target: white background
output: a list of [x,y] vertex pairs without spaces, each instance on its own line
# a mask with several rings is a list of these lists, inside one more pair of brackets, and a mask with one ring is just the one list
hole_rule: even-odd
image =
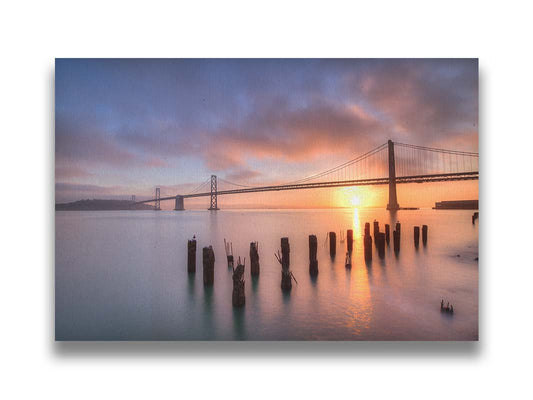
[[[531,394],[531,331],[533,268],[531,257],[531,202],[527,186],[531,178],[532,114],[532,14],[525,2],[408,1],[356,2],[271,1],[253,5],[251,1],[185,2],[132,1],[114,2],[107,0],[77,4],[73,1],[3,2],[0,11],[1,188],[0,341],[0,398],[92,399],[111,398],[149,399],[154,398],[291,398],[295,399],[402,398],[446,399],[487,397],[523,398]],[[480,276],[480,343],[116,343],[58,344],[53,341],[54,247],[54,88],[54,57],[191,57],[480,57],[481,237]]]

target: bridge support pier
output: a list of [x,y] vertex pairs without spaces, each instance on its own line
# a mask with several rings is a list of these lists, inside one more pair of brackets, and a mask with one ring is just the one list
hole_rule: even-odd
[[396,180],[395,167],[394,144],[392,140],[388,140],[388,151],[389,173],[389,202],[387,206],[387,210],[395,211],[399,209],[400,207],[397,201]]
[[179,195],[177,195],[175,199],[175,206],[174,210],[185,210],[184,207],[184,200],[183,196]]

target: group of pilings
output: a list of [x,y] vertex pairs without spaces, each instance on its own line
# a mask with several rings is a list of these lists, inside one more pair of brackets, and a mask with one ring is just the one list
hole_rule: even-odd
[[[385,232],[380,232],[379,221],[373,221],[373,238],[370,233],[370,223],[365,223],[363,241],[365,262],[372,261],[372,243],[374,242],[378,255],[382,260],[385,256],[385,246],[390,246],[390,225],[385,223]],[[233,269],[233,285],[232,302],[235,307],[239,307],[245,304],[244,280],[245,258],[242,263],[238,257],[237,267],[234,267],[234,260],[232,243],[224,240],[228,267]],[[289,238],[283,237],[281,241],[281,253],[279,249],[275,255],[281,266],[281,290],[286,291],[292,290],[292,281],[298,282],[290,269],[290,251]],[[203,278],[204,286],[212,286],[214,282],[214,270],[215,256],[212,246],[206,246],[202,250]],[[317,254],[317,235],[309,235],[309,274],[315,278],[319,273]],[[250,242],[250,270],[252,276],[258,276],[260,272],[259,255],[259,247],[258,242]],[[187,252],[187,269],[189,273],[196,273],[196,255],[197,243],[195,237],[188,241]],[[349,229],[346,234],[347,248],[345,263],[346,268],[351,268],[352,264],[353,242],[353,230]],[[401,224],[397,222],[393,234],[393,244],[395,255],[400,252]],[[336,232],[328,232],[330,256],[334,258],[336,254]],[[414,247],[419,248],[420,232],[420,226],[414,226]],[[427,246],[428,225],[422,225],[422,245]]]
[[[233,274],[232,278],[233,280],[232,305],[239,308],[245,304],[245,283],[244,279],[245,263],[245,258],[241,263],[241,257],[238,258],[237,267],[234,267],[234,260],[232,243],[228,242],[224,239],[228,268],[232,268]],[[203,281],[205,287],[214,285],[214,270],[215,256],[212,246],[207,246],[202,249]],[[197,242],[194,237],[192,240],[188,240],[187,249],[187,267],[188,273],[196,273],[196,256]],[[258,248],[258,242],[250,242],[251,276],[258,276],[260,271]]]
[[[385,256],[385,247],[390,245],[390,225],[385,223],[385,232],[380,232],[379,222],[375,220],[373,223],[373,237],[370,233],[370,223],[365,223],[364,236],[364,257],[367,262],[372,261],[372,243],[374,242],[378,255],[382,260]],[[396,222],[394,231],[393,232],[393,248],[396,255],[398,255],[400,251],[401,231],[401,226],[400,222]],[[413,231],[415,248],[419,248],[420,234],[420,226],[415,226]],[[422,241],[424,246],[427,246],[428,225],[422,225]]]

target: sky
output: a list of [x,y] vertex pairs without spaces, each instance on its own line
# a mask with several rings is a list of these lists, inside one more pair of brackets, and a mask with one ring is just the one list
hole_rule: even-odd
[[[156,186],[161,187],[162,196],[188,193],[213,174],[228,181],[250,186],[294,181],[340,164],[384,143],[389,140],[425,146],[478,152],[478,64],[477,59],[56,59],[55,98],[56,203],[91,198],[127,199],[134,195],[139,199],[152,198]],[[219,197],[219,202],[230,207],[331,207],[354,205],[354,196],[364,198],[363,206],[386,205],[386,189],[375,187],[309,191],[269,193]],[[440,200],[477,197],[477,182],[462,182],[447,186],[429,184],[416,190],[423,194],[425,205]],[[399,184],[400,206],[421,197]],[[209,199],[186,199],[186,206],[205,208]]]

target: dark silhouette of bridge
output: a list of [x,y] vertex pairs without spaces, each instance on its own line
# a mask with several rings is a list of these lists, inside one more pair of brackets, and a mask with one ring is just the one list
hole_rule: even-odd
[[377,185],[389,185],[389,201],[386,209],[394,211],[401,209],[397,199],[396,185],[406,183],[417,183],[474,180],[479,179],[478,165],[479,153],[440,149],[395,142],[390,141],[356,158],[335,167],[299,180],[277,185],[251,186],[235,183],[219,178],[228,188],[219,189],[216,175],[212,175],[209,179],[198,186],[191,192],[187,194],[161,197],[159,186],[155,192],[155,198],[137,202],[142,203],[155,202],[155,210],[160,210],[160,201],[175,200],[175,210],[184,210],[184,199],[198,197],[210,197],[210,205],[209,210],[218,210],[218,196],[222,195],[322,188]]

